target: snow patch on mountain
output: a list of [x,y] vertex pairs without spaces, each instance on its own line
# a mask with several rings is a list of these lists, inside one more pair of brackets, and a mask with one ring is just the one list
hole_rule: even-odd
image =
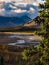
[[[3,8],[0,8],[0,16],[14,17],[13,16],[17,17],[19,13],[19,17],[24,15],[24,14],[27,14],[27,13],[30,14],[32,12],[32,13],[36,11],[36,12],[38,12],[38,6],[36,6],[32,4],[24,3],[23,5],[22,3],[12,3],[12,2],[4,3],[2,6],[3,6]],[[29,12],[29,13],[28,13]],[[38,15],[37,16],[38,16]]]
[[38,6],[31,3],[24,3],[10,2],[1,2],[0,5],[0,28],[9,27],[15,27],[19,25],[24,24],[31,20],[32,20],[38,16],[39,16],[39,10]]

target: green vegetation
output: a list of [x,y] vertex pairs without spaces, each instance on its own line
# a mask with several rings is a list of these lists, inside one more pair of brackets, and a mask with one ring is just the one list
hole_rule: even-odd
[[[41,18],[44,19],[44,23],[43,23],[42,31],[41,32],[36,32],[36,34],[41,35],[42,36],[42,42],[39,44],[39,46],[36,48],[37,49],[37,53],[35,53],[34,55],[33,54],[35,52],[31,51],[32,53],[28,53],[29,50],[26,51],[26,50],[24,51],[24,55],[23,55],[25,58],[28,58],[30,54],[32,54],[30,58],[31,58],[29,61],[30,62],[31,59],[34,60],[34,61],[32,61],[33,63],[28,65],[49,65],[49,0],[46,0],[46,3],[42,5],[40,4],[40,7],[42,7],[44,9],[40,12],[41,13]],[[37,56],[36,60],[37,59],[37,62],[36,63],[34,59]],[[32,56],[34,56],[35,55],[35,57],[33,59]],[[34,51],[36,50],[34,49]],[[32,50],[33,50],[33,47]],[[29,54],[27,55],[27,54]],[[26,53],[27,53],[27,54]]]
[[[41,15],[45,20],[44,24],[43,22],[43,27],[42,31],[44,31],[42,37],[42,41],[39,46],[38,49],[38,50],[41,54],[39,59],[42,64],[45,65],[49,65],[49,16],[48,18],[49,14],[49,6],[48,8],[49,4],[49,0],[46,0],[46,2],[43,6],[43,12],[42,10]],[[42,13],[43,13],[43,14],[42,15]]]

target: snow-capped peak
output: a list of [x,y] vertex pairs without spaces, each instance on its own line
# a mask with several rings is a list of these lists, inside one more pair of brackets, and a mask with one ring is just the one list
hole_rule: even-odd
[[[15,2],[5,2],[7,3],[3,2],[1,3],[0,4],[0,16],[7,16],[7,17],[11,16],[9,17],[13,16],[11,17],[15,16],[16,17],[17,16],[22,16],[28,14],[26,13],[30,14],[27,12],[33,12],[34,14],[35,11],[38,12],[38,6],[37,6],[33,3],[27,3]],[[18,15],[18,14],[19,14],[20,15]]]
[[[37,17],[38,15],[39,17],[39,14],[38,9],[39,9],[37,5],[36,6],[35,2],[33,3],[29,2],[31,3],[23,2],[12,2],[14,1],[10,2],[9,1],[7,2],[0,2],[0,27],[4,27],[2,28],[7,27],[13,27],[18,25],[19,24],[24,24],[33,19]],[[26,1],[27,1],[28,0],[26,0]],[[30,1],[31,0],[29,0],[29,1]]]

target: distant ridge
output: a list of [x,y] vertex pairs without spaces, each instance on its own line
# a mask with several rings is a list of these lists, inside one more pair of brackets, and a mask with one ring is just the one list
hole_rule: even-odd
[[26,23],[31,20],[28,16],[24,16],[20,18],[16,17],[8,17],[0,16],[0,28],[13,27],[14,27],[25,24]]

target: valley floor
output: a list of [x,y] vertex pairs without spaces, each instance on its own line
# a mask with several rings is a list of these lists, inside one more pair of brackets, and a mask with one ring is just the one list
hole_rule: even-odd
[[[39,45],[40,41],[41,41],[41,37],[34,34],[36,32],[37,29],[39,31],[41,30],[41,26],[39,26],[38,27],[35,25],[34,26],[30,26],[28,27],[28,25],[27,26],[25,25],[25,28],[24,27],[18,31],[16,30],[15,32],[0,32],[0,58],[1,58],[1,56],[3,56],[5,61],[4,61],[5,65],[20,65],[21,64],[21,65],[26,65],[27,62],[26,61],[22,59],[22,55],[21,55],[24,50],[24,49],[27,49],[30,48],[33,44],[35,47],[37,47],[37,45]],[[35,31],[34,31],[34,27],[35,27]],[[26,29],[24,30],[24,29]],[[27,30],[25,31],[25,30]],[[27,29],[26,28],[27,28]]]

